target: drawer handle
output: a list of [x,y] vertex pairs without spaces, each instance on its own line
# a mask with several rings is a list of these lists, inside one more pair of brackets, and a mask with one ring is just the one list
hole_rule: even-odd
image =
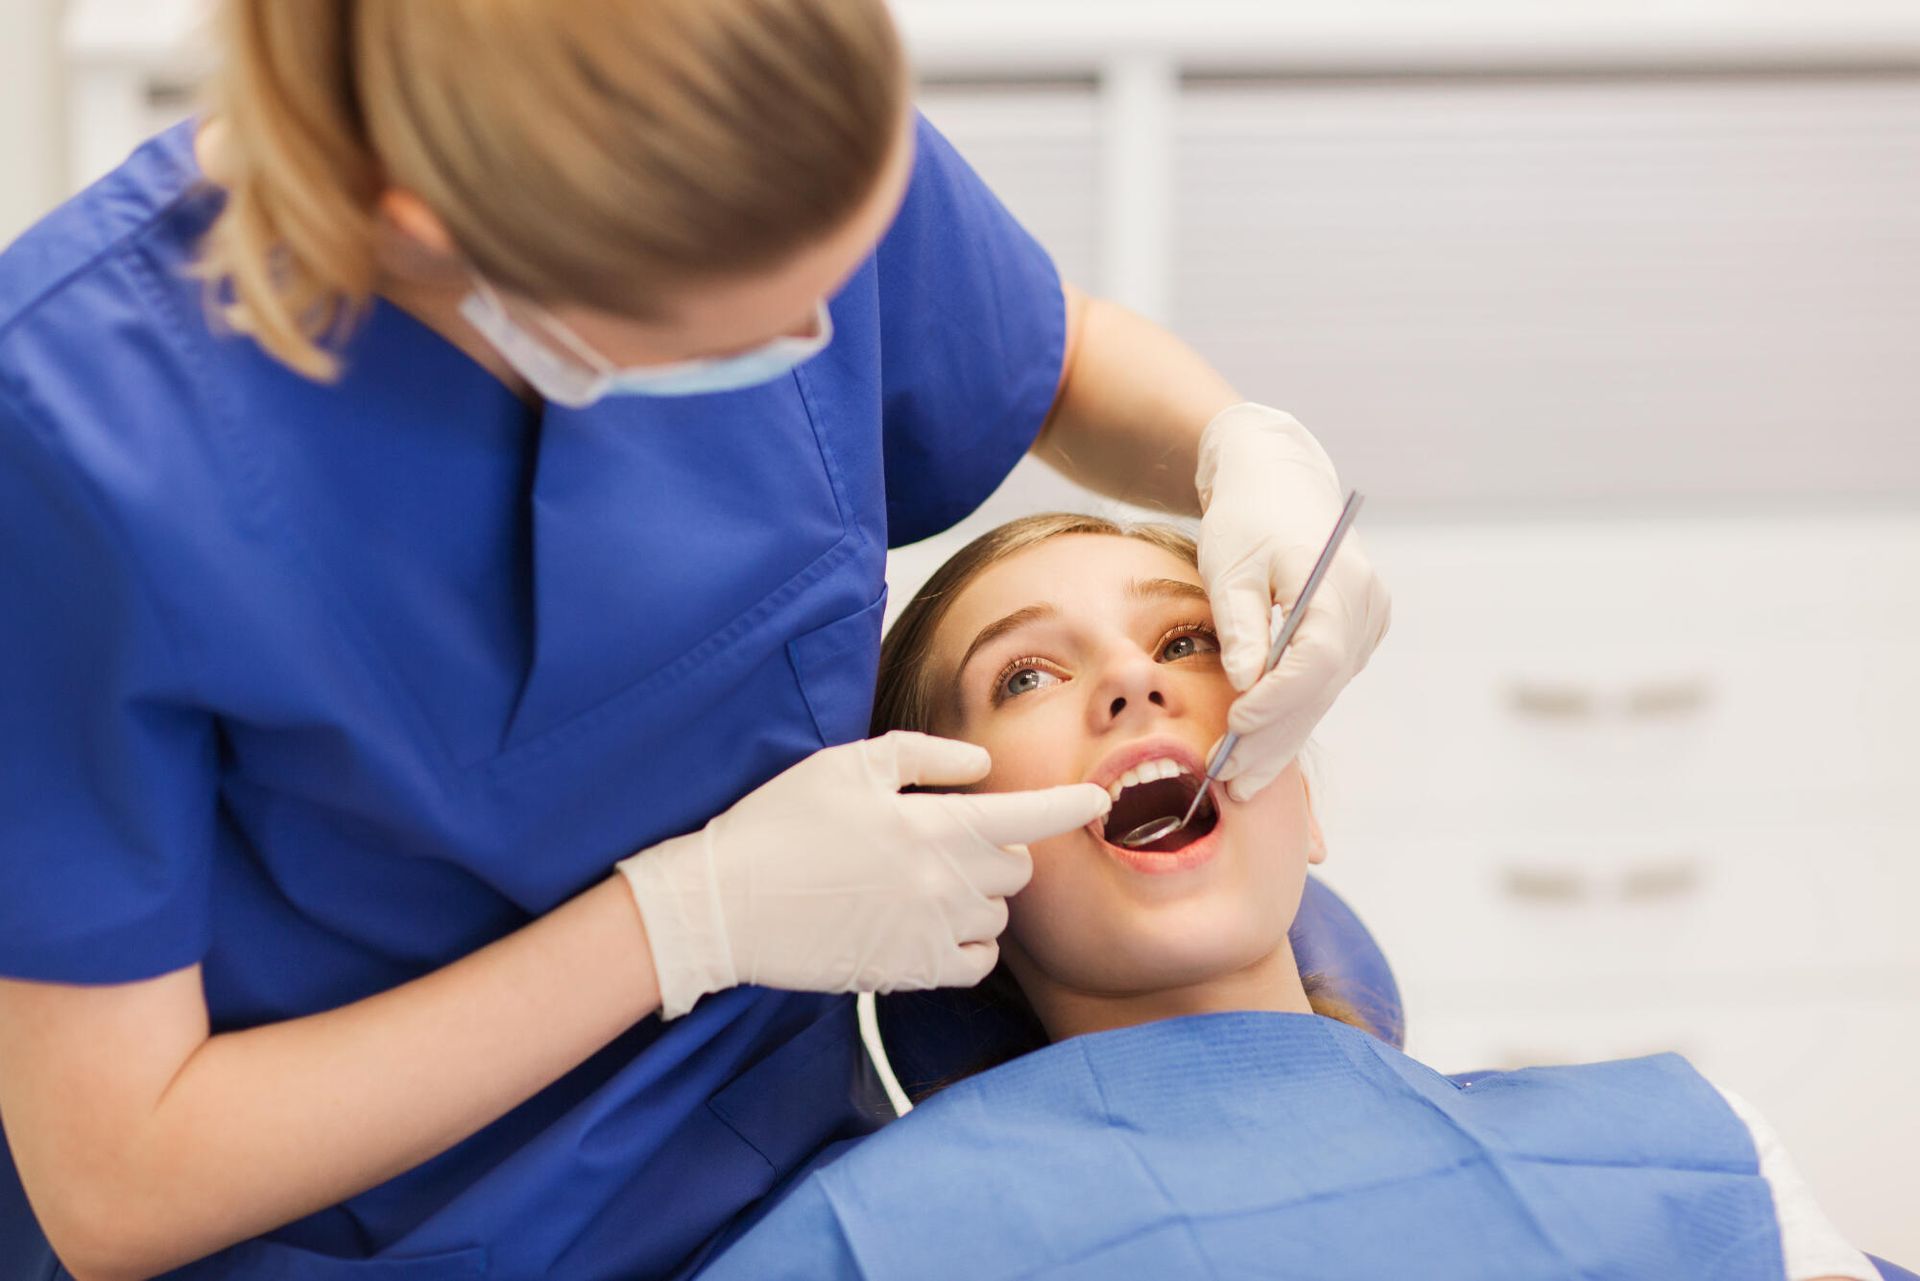
[[1509,703],[1512,710],[1524,716],[1540,719],[1563,720],[1586,719],[1594,714],[1595,700],[1591,690],[1577,685],[1516,681],[1509,687]]
[[[1698,714],[1713,702],[1712,682],[1703,675],[1676,679],[1650,681],[1627,688],[1620,696],[1607,698],[1605,710],[1632,718],[1661,718]],[[1565,721],[1593,719],[1603,710],[1601,700],[1591,688],[1575,684],[1517,680],[1508,686],[1508,706],[1518,715],[1532,719]]]
[[1624,873],[1620,881],[1620,897],[1631,902],[1651,902],[1691,896],[1698,892],[1703,878],[1698,860],[1691,858],[1678,858],[1666,862],[1633,868]]
[[1502,876],[1503,888],[1509,897],[1535,903],[1574,903],[1588,898],[1588,888],[1585,877],[1573,870],[1515,867],[1503,868]]
[[1699,713],[1713,701],[1711,681],[1703,675],[1674,680],[1649,682],[1635,687],[1629,691],[1626,700],[1626,710],[1630,717],[1665,717]]

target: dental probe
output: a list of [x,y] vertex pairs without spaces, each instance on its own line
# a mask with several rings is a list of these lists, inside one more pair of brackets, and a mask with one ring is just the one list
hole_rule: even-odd
[[[1308,606],[1364,500],[1358,490],[1350,490],[1342,511],[1330,536],[1292,608],[1278,624],[1261,677],[1273,671],[1306,614]],[[1222,739],[1209,761],[1207,771],[1184,816],[1177,819],[1167,816],[1138,825],[1122,837],[1119,843],[1132,849],[1157,841],[1187,826],[1196,814],[1199,804],[1221,772],[1240,738],[1239,734],[1230,732]]]

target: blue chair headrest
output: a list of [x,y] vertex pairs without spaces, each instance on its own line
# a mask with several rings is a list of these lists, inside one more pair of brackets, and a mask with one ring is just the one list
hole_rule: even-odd
[[[909,1095],[915,1098],[1019,1051],[1030,1043],[1030,1032],[1001,1006],[974,989],[948,989],[931,992],[896,993],[880,997],[876,1004],[882,1041],[896,1076]],[[1404,1015],[1398,989],[1384,954],[1354,912],[1336,893],[1310,875],[1290,935],[1301,973],[1322,975],[1333,992],[1354,1006],[1381,1038],[1398,1048],[1404,1046]]]
[[1290,936],[1298,966],[1303,974],[1318,974],[1328,980],[1333,991],[1350,1003],[1365,1019],[1379,1037],[1400,1050],[1405,1048],[1405,1018],[1400,992],[1384,953],[1350,906],[1330,888],[1309,875]]

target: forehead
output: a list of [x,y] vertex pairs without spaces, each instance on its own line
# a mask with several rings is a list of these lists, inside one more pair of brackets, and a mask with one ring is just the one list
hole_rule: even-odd
[[1162,578],[1200,584],[1196,568],[1177,554],[1137,538],[1098,534],[1073,534],[1057,537],[1020,551],[982,570],[962,591],[942,621],[935,645],[945,659],[953,659],[983,627],[1012,612],[1034,605],[1050,605],[1066,618],[1092,619],[1133,608],[1125,592],[1130,581]]

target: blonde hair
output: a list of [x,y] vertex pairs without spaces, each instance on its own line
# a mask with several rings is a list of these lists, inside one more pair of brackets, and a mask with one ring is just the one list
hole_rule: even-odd
[[[882,641],[870,735],[877,736],[899,729],[938,734],[946,674],[936,671],[930,657],[938,627],[964,589],[988,569],[1023,550],[1060,537],[1083,534],[1131,538],[1165,550],[1197,569],[1197,544],[1191,536],[1174,526],[1152,523],[1126,525],[1097,516],[1071,513],[1040,513],[1012,520],[984,533],[958,551],[931,575],[902,611]],[[996,1007],[1020,1032],[1016,1053],[1026,1053],[1047,1043],[1045,1031],[1003,962],[978,989],[982,1002]],[[1317,973],[1302,973],[1303,988],[1313,1012],[1379,1036],[1378,1030],[1337,988],[1336,980]],[[996,1052],[968,1070],[981,1071],[1013,1055]]]
[[896,144],[908,94],[906,65],[884,0],[226,0],[221,17],[224,57],[211,85],[210,114],[223,131],[217,176],[228,198],[202,246],[200,266],[224,319],[290,367],[319,380],[338,375],[336,347],[379,283],[377,200],[389,186],[410,191],[441,219],[466,262],[497,286],[543,303],[568,302],[655,320],[662,291],[769,269],[841,226],[870,194]]

